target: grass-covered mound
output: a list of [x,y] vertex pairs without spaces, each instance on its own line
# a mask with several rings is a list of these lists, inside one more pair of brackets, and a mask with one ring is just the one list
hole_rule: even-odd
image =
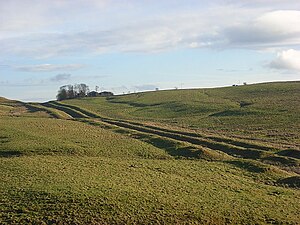
[[206,130],[209,132],[217,132],[221,134],[272,142],[282,145],[299,148],[300,138],[300,120],[299,116],[300,112],[300,82],[287,82],[271,83],[248,85],[233,87],[185,90],[175,90],[140,93],[104,98],[102,97],[77,99],[64,101],[65,104],[73,105],[87,109],[103,116],[121,119],[125,119],[156,122],[194,129]]

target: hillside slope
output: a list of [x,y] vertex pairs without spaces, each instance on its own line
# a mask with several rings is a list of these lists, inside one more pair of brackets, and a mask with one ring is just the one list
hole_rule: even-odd
[[277,143],[278,145],[287,144],[287,146],[299,148],[300,138],[300,103],[300,82],[281,82],[279,83],[270,83],[249,85],[234,87],[186,90],[175,90],[140,93],[104,98],[88,98],[69,100],[65,101],[66,104],[81,107],[87,109],[100,115],[112,118],[135,120],[158,123],[210,133],[210,132],[232,136]]
[[0,181],[0,224],[157,224],[264,224],[268,223],[285,224],[297,224],[299,220],[300,184],[299,115],[299,82],[286,82],[211,89],[177,90],[142,93],[105,98],[101,97],[76,99],[60,102],[54,101],[41,104],[12,101],[5,99],[0,99]]

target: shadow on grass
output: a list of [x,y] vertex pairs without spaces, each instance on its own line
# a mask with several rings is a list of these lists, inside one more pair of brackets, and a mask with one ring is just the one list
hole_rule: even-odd
[[[21,156],[22,153],[18,151],[14,150],[7,150],[2,148],[1,150],[0,148],[0,158],[2,157],[6,158],[7,157],[16,157]],[[6,143],[10,142],[9,138],[5,136],[0,136],[0,144]]]
[[175,141],[160,137],[158,137],[142,134],[135,134],[130,136],[148,143],[156,147],[164,150],[170,155],[174,157],[179,159],[181,158],[185,158],[189,159],[194,158],[194,159],[207,158],[203,151],[192,146],[183,146],[179,143]]
[[8,158],[9,157],[18,157],[22,155],[22,153],[18,151],[14,150],[8,150],[4,151],[0,151],[0,157]]
[[237,160],[233,161],[226,161],[226,163],[230,164],[242,169],[246,170],[250,172],[261,173],[266,172],[267,170],[266,168],[253,162],[245,161],[240,161]]
[[49,110],[42,108],[37,107],[31,104],[23,103],[23,104],[27,109],[30,113],[41,112],[45,112],[51,116],[51,117],[59,119],[58,118],[60,117],[56,115],[56,114]]
[[[216,142],[202,138],[196,138],[171,132],[165,132],[158,129],[158,130],[140,126],[124,122],[108,120],[108,119],[103,120],[103,121],[112,125],[119,127],[119,129],[112,129],[111,131],[119,133],[128,135],[136,139],[139,139],[148,143],[154,146],[164,150],[169,154],[176,157],[197,158],[207,158],[211,159],[215,158],[214,154],[210,154],[209,152],[202,150],[202,147],[209,149],[212,151],[216,150],[227,154],[244,158],[255,159],[259,159],[265,152],[260,150],[247,148],[247,149],[225,143],[220,142]],[[187,147],[179,144],[180,142],[184,142],[190,145],[190,144],[199,146],[199,148],[192,146]],[[92,125],[97,125],[100,123],[94,122],[89,122],[85,120],[80,120],[83,122],[88,123]]]
[[[165,138],[166,137],[160,137],[149,134],[136,132],[129,129],[119,128],[110,128],[112,132],[123,134],[127,135],[133,138],[150,144],[160,149],[164,150],[170,155],[177,158],[203,158],[202,156],[203,152],[201,150],[191,146],[184,146],[180,145],[177,141]],[[99,123],[85,120],[81,120],[81,122],[87,123],[95,126],[95,125],[99,126]]]
[[290,187],[296,188],[300,188],[300,176],[293,176],[291,177],[290,177],[278,180],[277,183],[283,185]]
[[262,158],[263,161],[268,163],[271,164],[275,165],[292,166],[299,166],[299,162],[295,159],[287,157],[279,156],[268,156],[270,157],[266,157]]
[[8,137],[2,136],[0,136],[0,144],[10,142]]
[[[25,104],[22,104],[26,107],[29,112],[34,113],[40,111],[42,111],[41,109],[30,104],[23,103]],[[46,110],[42,110],[44,111]]]
[[294,158],[300,159],[300,150],[290,149],[286,149],[288,150],[284,150],[277,153],[278,155],[291,157]]
[[[82,109],[76,106],[66,105],[61,104],[57,102],[51,102],[52,106],[60,108],[71,115],[69,111],[74,111],[73,113],[79,112],[83,113],[84,117],[101,118],[102,121],[107,123],[111,125],[114,125],[127,130],[130,135],[132,131],[147,133],[147,136],[154,137],[151,135],[156,135],[161,137],[158,139],[164,140],[163,142],[168,139],[174,139],[173,143],[178,143],[178,141],[185,142],[214,150],[218,150],[230,155],[246,158],[253,159],[258,159],[262,157],[266,153],[260,149],[250,148],[244,148],[247,147],[258,147],[255,145],[248,145],[244,144],[245,147],[237,146],[233,144],[210,140],[206,138],[202,137],[198,137],[198,138],[193,135],[187,135],[187,133],[179,132],[175,132],[171,130],[165,129],[158,129],[155,127],[148,127],[141,124],[134,123],[118,120],[113,120],[106,118],[102,118],[95,114]],[[188,150],[183,153],[177,153],[177,147],[174,148],[174,144],[170,148],[165,146],[165,143],[162,147],[161,144],[156,142],[162,142],[156,140],[154,141],[150,139],[148,142],[155,146],[166,150],[170,155],[174,155],[173,151],[169,151],[169,149],[176,149],[176,155],[187,157],[199,157],[199,152],[204,152],[197,148],[191,148],[194,150]],[[119,133],[123,133],[123,131],[115,131]],[[94,124],[90,122],[91,125],[96,125],[96,122]]]
[[251,111],[247,111],[231,110],[226,110],[224,111],[215,113],[208,115],[211,117],[222,117],[239,116],[256,115],[259,113],[257,112]]
[[109,99],[107,100],[111,103],[120,104],[124,104],[135,107],[147,107],[151,106],[150,107],[162,105],[162,103],[158,103],[150,104],[141,103],[126,101],[120,101],[112,99]]
[[48,102],[46,103],[42,103],[43,106],[56,109],[59,110],[60,110],[68,114],[74,118],[86,118],[88,117],[70,108],[59,104],[55,102]]

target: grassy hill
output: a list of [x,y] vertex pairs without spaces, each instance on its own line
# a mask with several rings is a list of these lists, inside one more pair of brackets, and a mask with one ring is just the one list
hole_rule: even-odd
[[282,224],[295,224],[299,223],[300,197],[300,173],[299,122],[300,82],[284,82],[209,89],[159,91],[118,96],[75,99],[61,102],[33,103],[24,103],[0,98],[0,181],[0,224],[151,224],[155,223],[174,224],[264,224],[269,223]]
[[87,98],[65,101],[65,103],[82,107],[101,115],[121,119],[126,119],[157,122],[167,124],[188,128],[204,130],[210,132],[217,132],[222,134],[238,136],[244,136],[248,138],[261,139],[282,143],[294,143],[296,144],[300,142],[300,120],[299,116],[300,108],[300,82],[282,82],[280,83],[270,83],[230,87],[206,89],[182,90],[176,90],[140,93],[112,97],[110,98]]

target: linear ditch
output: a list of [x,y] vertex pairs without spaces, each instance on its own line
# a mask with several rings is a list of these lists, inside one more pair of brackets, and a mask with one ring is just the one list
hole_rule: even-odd
[[171,130],[169,129],[156,126],[146,125],[141,123],[123,120],[116,120],[109,118],[102,117],[94,113],[88,111],[76,106],[58,103],[59,102],[50,102],[54,104],[61,107],[62,106],[67,107],[67,109],[70,108],[78,112],[80,112],[89,117],[95,118],[104,119],[111,121],[116,121],[129,124],[143,127],[161,131],[171,133],[198,138],[210,139],[211,140],[216,142],[220,142],[240,147],[265,151],[270,151],[279,150],[272,147],[259,145],[258,144],[248,143],[227,138],[219,137],[214,137],[210,136],[202,135],[198,133],[187,132],[185,131]]
[[[164,128],[159,128],[152,126],[144,125],[142,126],[138,123],[131,122],[127,121],[116,120],[108,118],[101,117],[98,115],[78,107],[70,105],[58,103],[59,102],[49,102],[46,106],[58,109],[70,114],[75,118],[93,118],[103,122],[123,128],[144,133],[149,135],[150,134],[160,136],[164,138],[174,139],[172,140],[186,142],[193,145],[197,145],[212,150],[217,150],[236,157],[250,159],[260,159],[264,157],[268,157],[274,155],[274,154],[264,150],[252,148],[243,147],[239,146],[226,142],[220,142],[214,141],[210,139],[201,137],[200,136],[196,137],[195,134],[189,136],[183,134],[191,134],[187,132],[176,131],[172,131]],[[219,140],[224,140],[223,138]]]
[[116,125],[111,123],[107,123],[101,120],[83,119],[77,119],[77,121],[83,122],[94,126],[98,126],[104,129],[109,129],[113,132],[119,133],[148,143],[156,147],[166,151],[168,154],[177,158],[183,158],[181,157],[187,158],[213,160],[218,160],[223,159],[221,160],[229,159],[229,156],[219,151],[214,151],[205,147],[174,139],[159,135],[144,132],[133,129],[130,129]]

